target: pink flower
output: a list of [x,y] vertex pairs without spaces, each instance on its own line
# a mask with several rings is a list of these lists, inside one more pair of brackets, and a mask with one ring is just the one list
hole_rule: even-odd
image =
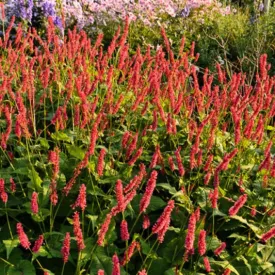
[[140,202],[140,207],[139,205],[140,211],[140,213],[145,212],[150,203],[151,198],[156,185],[156,183],[158,172],[154,170],[155,171],[152,171],[150,178],[147,183],[146,189],[144,194]]
[[31,243],[30,243],[28,238],[24,231],[21,223],[17,223],[17,233],[19,237],[19,239],[21,246],[25,248],[26,249],[30,249],[30,247]]
[[275,235],[275,227],[274,227],[269,230],[269,231],[262,235],[261,240],[261,241],[265,242],[270,239],[274,237]]
[[188,229],[187,234],[185,241],[185,247],[188,252],[192,250],[194,247],[195,234],[196,224],[196,217],[195,213],[192,213],[189,219]]
[[212,270],[211,269],[210,263],[208,257],[204,257],[203,259],[204,263],[204,266],[207,273],[208,273]]
[[229,215],[232,216],[237,214],[240,209],[240,207],[241,209],[246,202],[247,200],[247,195],[245,194],[241,196],[240,196],[238,200],[235,203],[229,210]]
[[143,225],[142,226],[144,230],[148,229],[150,226],[150,220],[148,215],[143,215]]
[[225,269],[224,273],[221,275],[230,275],[231,274],[231,270],[228,268],[226,269]]
[[140,271],[139,270],[138,275],[147,275],[147,273],[145,269],[144,269]]
[[97,170],[98,175],[101,176],[103,175],[104,165],[104,159],[106,152],[107,151],[103,148],[104,149],[101,149],[98,159]]
[[177,159],[178,168],[180,176],[184,176],[185,172],[182,162],[180,154],[181,147],[180,147],[175,151],[176,161]]
[[203,256],[206,252],[206,232],[205,230],[201,230],[199,234],[198,245],[198,251],[201,256]]
[[105,236],[107,232],[111,221],[112,215],[110,212],[106,217],[105,220],[101,226],[101,227],[98,238],[97,243],[100,246],[102,246],[104,241]]
[[99,269],[97,275],[104,275],[104,270],[100,269],[100,271]]
[[124,241],[129,240],[129,238],[128,225],[126,220],[123,220],[120,225],[121,240],[122,239]]
[[117,202],[118,207],[121,212],[123,212],[125,208],[123,192],[123,188],[122,181],[119,179],[116,184],[115,189],[116,196]]
[[64,239],[62,249],[61,248],[61,253],[63,258],[63,262],[66,263],[68,260],[70,253],[70,234],[71,233],[67,232]]
[[113,266],[112,275],[120,275],[120,265],[119,260],[117,255],[115,254],[112,258]]
[[226,247],[226,243],[224,242],[222,243],[221,244],[215,251],[214,249],[214,254],[217,256],[221,254]]
[[38,198],[38,194],[37,192],[33,192],[32,194],[31,205],[31,209],[33,214],[38,214],[39,209],[38,208],[38,201],[37,203]]
[[32,249],[32,250],[34,253],[38,252],[43,243],[44,239],[43,235],[40,235],[38,239],[36,240]]
[[139,250],[140,249],[139,244],[137,241],[133,241],[128,248],[127,251],[125,251],[123,259],[121,263],[122,267],[123,266],[129,262],[134,253],[136,247]]
[[79,194],[75,203],[71,206],[73,210],[74,209],[77,207],[80,207],[82,211],[84,211],[87,205],[86,202],[86,188],[85,184],[80,185]]
[[170,222],[171,214],[173,210],[174,206],[174,201],[172,200],[170,200],[167,205],[162,214],[159,218],[154,225],[152,229],[152,233],[157,234],[158,234],[158,239],[160,243],[162,243],[164,238],[164,236],[169,226]]
[[79,215],[79,213],[78,212],[74,212],[73,221],[73,228],[74,234],[76,238],[78,249],[80,251],[84,249],[85,248],[84,239],[83,241],[83,236],[80,224]]
[[135,154],[130,160],[128,163],[129,166],[133,166],[137,160],[142,154],[143,150],[142,146],[141,148],[139,148]]

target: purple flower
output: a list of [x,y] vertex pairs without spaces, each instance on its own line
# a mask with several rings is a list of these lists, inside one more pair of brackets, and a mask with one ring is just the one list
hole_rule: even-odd
[[261,2],[258,8],[261,13],[264,9],[264,4],[262,3]]
[[188,17],[190,13],[190,7],[189,6],[185,6],[183,10],[180,12],[180,16],[184,18]]
[[44,2],[42,5],[42,9],[45,17],[49,17],[50,16],[54,17],[56,13],[55,10],[55,5],[52,3],[48,2]]

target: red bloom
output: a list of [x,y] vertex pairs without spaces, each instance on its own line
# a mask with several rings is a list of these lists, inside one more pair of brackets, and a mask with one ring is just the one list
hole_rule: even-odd
[[230,275],[231,274],[231,270],[228,268],[226,269],[225,269],[224,273],[221,275]]
[[119,260],[117,255],[115,254],[112,258],[113,266],[112,275],[120,275],[120,265]]
[[101,176],[103,175],[104,165],[104,159],[106,152],[107,151],[103,148],[104,149],[101,149],[98,159],[97,170],[98,175]]
[[115,189],[116,196],[118,208],[119,208],[119,211],[123,212],[125,210],[125,206],[123,192],[123,188],[122,181],[119,179],[116,184]]
[[172,156],[169,156],[168,159],[169,166],[172,172],[173,171],[175,170],[175,167]]
[[97,275],[104,275],[104,270],[100,269],[100,271],[99,269]]
[[150,178],[147,183],[146,189],[144,194],[140,202],[140,207],[139,205],[140,211],[140,213],[145,212],[147,208],[149,205],[151,198],[152,195],[156,185],[156,183],[158,172],[154,170],[155,171],[152,171]]
[[212,270],[211,269],[210,263],[208,257],[204,257],[203,259],[204,263],[204,266],[207,273],[208,273]]
[[271,238],[273,238],[275,235],[275,227],[274,227],[269,230],[269,231],[262,235],[261,239],[264,243],[265,242]]
[[224,241],[215,251],[214,249],[214,254],[217,256],[221,254],[226,247],[226,243]]
[[141,148],[139,148],[135,154],[128,163],[129,166],[135,165],[134,164],[137,160],[142,154],[143,150],[142,146]]
[[150,226],[150,220],[148,215],[143,215],[143,225],[142,226],[144,230],[149,228]]
[[17,223],[17,233],[19,237],[19,239],[21,246],[25,248],[25,249],[29,249],[31,244],[29,241],[28,237],[27,236],[24,231],[21,223]]
[[84,241],[83,238],[81,227],[80,225],[79,214],[78,212],[75,212],[73,218],[73,228],[74,234],[76,238],[78,249],[80,251],[84,249],[85,247]]
[[192,250],[194,246],[195,235],[196,223],[196,217],[195,213],[192,213],[189,219],[188,230],[187,235],[185,241],[185,247],[188,252]]
[[199,234],[198,247],[198,251],[201,256],[203,256],[206,252],[206,232],[205,230],[201,230]]
[[138,275],[147,275],[147,273],[145,269],[143,269],[143,270],[138,272]]
[[101,227],[98,238],[97,243],[100,246],[104,245],[103,244],[104,239],[109,227],[111,221],[112,215],[110,212],[106,217],[105,220],[101,226]]
[[70,252],[70,234],[71,233],[67,232],[64,239],[62,249],[61,248],[61,252],[63,259],[63,260],[65,264],[68,260]]
[[8,195],[5,191],[5,184],[4,179],[0,179],[0,196],[1,200],[5,203],[7,203],[8,197]]
[[135,241],[134,240],[128,248],[127,251],[125,251],[123,259],[121,263],[122,267],[123,266],[129,262],[134,253],[136,247],[139,251],[139,243]]
[[152,231],[154,234],[158,234],[158,240],[162,243],[164,236],[168,228],[169,227],[171,214],[173,210],[174,206],[174,201],[172,200],[170,200],[164,210],[162,214],[154,225],[152,229]]
[[129,235],[128,229],[128,225],[126,220],[123,220],[120,225],[120,229],[121,239],[124,241],[129,240],[130,236]]
[[87,205],[86,202],[86,188],[85,184],[80,185],[79,194],[75,203],[71,206],[73,210],[74,209],[77,207],[80,207],[82,211],[84,211]]
[[177,159],[178,168],[180,176],[184,176],[185,172],[182,162],[180,154],[181,147],[180,147],[175,151],[176,161]]
[[219,195],[218,191],[218,187],[215,187],[214,191],[212,193],[212,190],[209,194],[209,198],[211,201],[212,207],[213,209],[217,208],[218,195]]
[[235,203],[229,210],[229,215],[232,216],[237,214],[241,207],[244,207],[242,206],[246,203],[247,199],[247,195],[245,194],[241,196],[240,196],[238,200]]
[[194,213],[195,213],[196,217],[196,219],[197,223],[200,219],[200,207],[197,207],[197,208]]
[[37,214],[39,209],[38,206],[38,201],[37,203],[38,198],[38,194],[37,192],[33,192],[32,194],[31,205],[31,209],[33,214]]
[[32,250],[34,253],[38,252],[43,243],[44,239],[43,235],[40,235],[38,239],[36,240],[32,249]]

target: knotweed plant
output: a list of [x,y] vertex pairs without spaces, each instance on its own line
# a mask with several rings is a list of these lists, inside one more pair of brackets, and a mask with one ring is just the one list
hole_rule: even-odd
[[99,35],[96,41],[90,41],[84,31],[70,30],[61,44],[52,17],[48,22],[47,40],[41,38],[34,27],[25,32],[18,24],[15,39],[9,39],[14,20],[11,21],[0,44],[0,202],[1,224],[0,267],[4,274],[180,274],[274,274],[274,244],[275,228],[274,212],[275,164],[274,153],[275,77],[269,75],[270,66],[265,55],[261,56],[258,71],[252,85],[247,84],[245,74],[235,72],[230,79],[219,63],[216,71],[212,75],[207,69],[199,74],[195,65],[199,57],[194,51],[195,44],[187,51],[183,39],[179,51],[174,53],[162,28],[163,45],[154,53],[140,48],[130,54],[127,38],[129,24],[126,20],[124,30],[119,29],[108,47],[104,48],[102,44],[103,35]]

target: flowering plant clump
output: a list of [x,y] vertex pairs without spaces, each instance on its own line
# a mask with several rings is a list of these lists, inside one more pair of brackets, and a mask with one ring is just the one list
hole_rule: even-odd
[[187,51],[184,37],[177,52],[173,51],[164,29],[160,30],[163,42],[153,54],[150,47],[131,49],[127,39],[130,23],[128,18],[123,29],[118,29],[109,45],[102,45],[103,33],[92,42],[84,31],[69,30],[61,44],[52,16],[47,22],[46,39],[42,39],[34,27],[24,31],[22,24],[16,26],[15,39],[10,39],[14,16],[0,41],[0,200],[1,225],[0,246],[0,267],[4,274],[163,274],[265,274],[274,274],[274,210],[275,162],[274,153],[275,77],[269,74],[271,67],[265,54],[260,57],[258,71],[251,85],[243,73],[234,73],[230,78],[221,65],[217,63],[215,74],[206,69],[199,75],[195,65],[199,58],[194,42]]
[[85,26],[89,26],[94,24],[99,25],[105,25],[109,22],[119,22],[127,17],[132,21],[140,20],[143,24],[151,26],[156,21],[160,22],[162,17],[173,17],[178,16],[187,17],[193,11],[200,10],[200,14],[205,14],[210,6],[212,11],[226,15],[230,12],[230,7],[224,9],[220,3],[215,0],[206,0],[196,1],[190,0],[186,1],[178,0],[143,0],[135,1],[123,0],[115,1],[105,0],[101,1],[85,0],[78,1],[72,0],[62,0],[58,1],[52,0],[44,0],[40,1],[30,0],[27,1],[23,0],[18,1],[12,0],[7,0],[5,5],[9,19],[14,15],[18,18],[31,22],[38,17],[46,19],[50,16],[52,17],[56,26],[63,31],[62,17],[68,26],[75,22],[80,30]]

